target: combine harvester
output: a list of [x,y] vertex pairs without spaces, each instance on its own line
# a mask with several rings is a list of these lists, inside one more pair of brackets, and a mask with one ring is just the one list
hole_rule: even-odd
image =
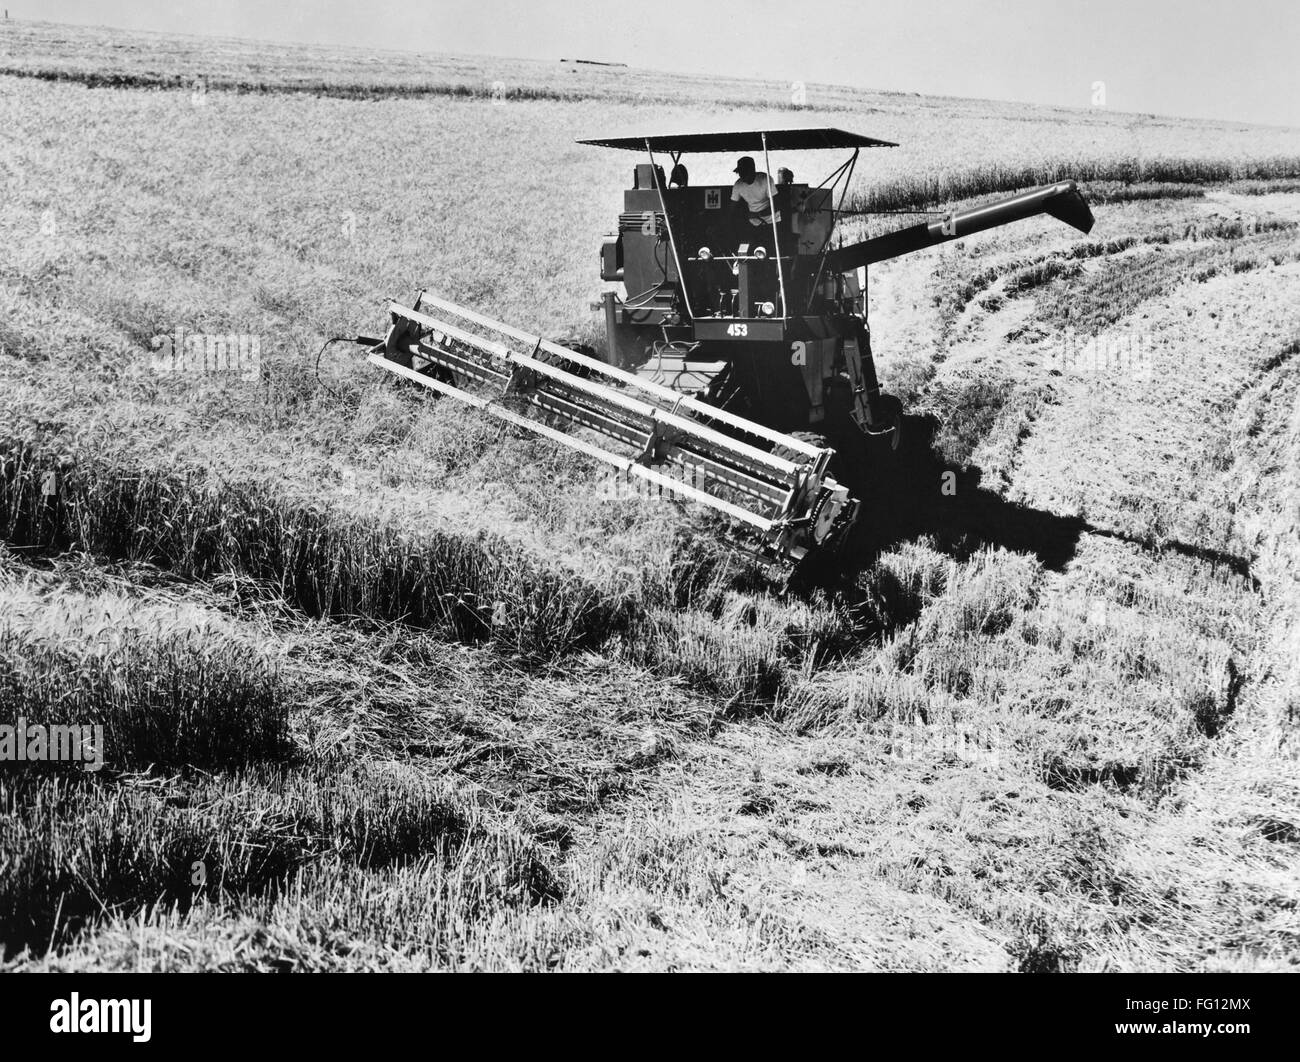
[[[1087,233],[1094,218],[1071,180],[845,246],[831,245],[860,149],[897,145],[828,127],[591,139],[580,143],[647,152],[648,162],[636,165],[616,234],[605,237],[600,254],[601,280],[622,283],[626,294],[604,293],[608,353],[604,359],[543,339],[422,291],[411,307],[390,301],[391,324],[383,341],[358,336],[375,365],[729,516],[747,527],[765,555],[792,562],[843,543],[863,504],[830,474],[837,449],[842,479],[855,475],[851,461],[867,461],[865,438],[880,438],[881,460],[899,445],[902,404],[879,389],[866,322],[866,266],[1045,212]],[[847,148],[853,154],[816,187],[787,180],[763,184],[768,204],[732,204],[732,184],[690,186],[682,154],[761,152],[769,175],[768,152]],[[667,182],[654,153],[670,155],[674,168]]]

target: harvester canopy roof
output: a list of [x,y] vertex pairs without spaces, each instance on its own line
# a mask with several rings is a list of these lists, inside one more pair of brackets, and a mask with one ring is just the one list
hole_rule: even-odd
[[693,153],[762,151],[764,134],[768,150],[787,151],[873,147],[896,147],[895,143],[837,129],[823,128],[787,128],[708,132],[692,132],[592,138],[576,141],[582,144],[630,150],[645,151],[648,145],[651,150],[673,153]]

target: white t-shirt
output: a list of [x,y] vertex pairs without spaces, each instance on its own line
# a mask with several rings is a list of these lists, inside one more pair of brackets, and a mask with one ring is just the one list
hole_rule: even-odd
[[[747,205],[750,215],[751,224],[772,223],[769,196],[769,190],[775,197],[776,187],[764,171],[756,171],[753,181],[746,183],[738,180],[734,183],[731,198],[733,202],[744,201]],[[775,219],[779,222],[781,218],[779,210]]]

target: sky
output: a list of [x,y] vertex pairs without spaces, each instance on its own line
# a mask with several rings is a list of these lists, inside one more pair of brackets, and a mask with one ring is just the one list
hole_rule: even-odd
[[14,17],[159,31],[408,50],[548,59],[593,58],[662,70],[852,85],[865,88],[1087,107],[1102,81],[1107,106],[1117,110],[1300,127],[1300,0],[757,0],[277,0],[0,0]]

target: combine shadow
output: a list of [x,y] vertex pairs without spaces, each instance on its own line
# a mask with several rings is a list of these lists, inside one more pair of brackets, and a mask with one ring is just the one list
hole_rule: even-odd
[[838,562],[841,575],[851,576],[874,563],[879,554],[900,543],[924,535],[931,536],[942,551],[961,559],[989,546],[1034,554],[1045,567],[1059,572],[1075,557],[1080,538],[1086,532],[1133,544],[1148,551],[1161,548],[1225,568],[1257,585],[1247,559],[1225,552],[1171,540],[1157,541],[1097,526],[1080,517],[1064,516],[1015,502],[981,486],[982,472],[977,466],[962,470],[948,465],[934,452],[935,417],[906,416],[899,452],[891,453],[875,440],[868,441],[837,474],[863,501],[863,512]]

